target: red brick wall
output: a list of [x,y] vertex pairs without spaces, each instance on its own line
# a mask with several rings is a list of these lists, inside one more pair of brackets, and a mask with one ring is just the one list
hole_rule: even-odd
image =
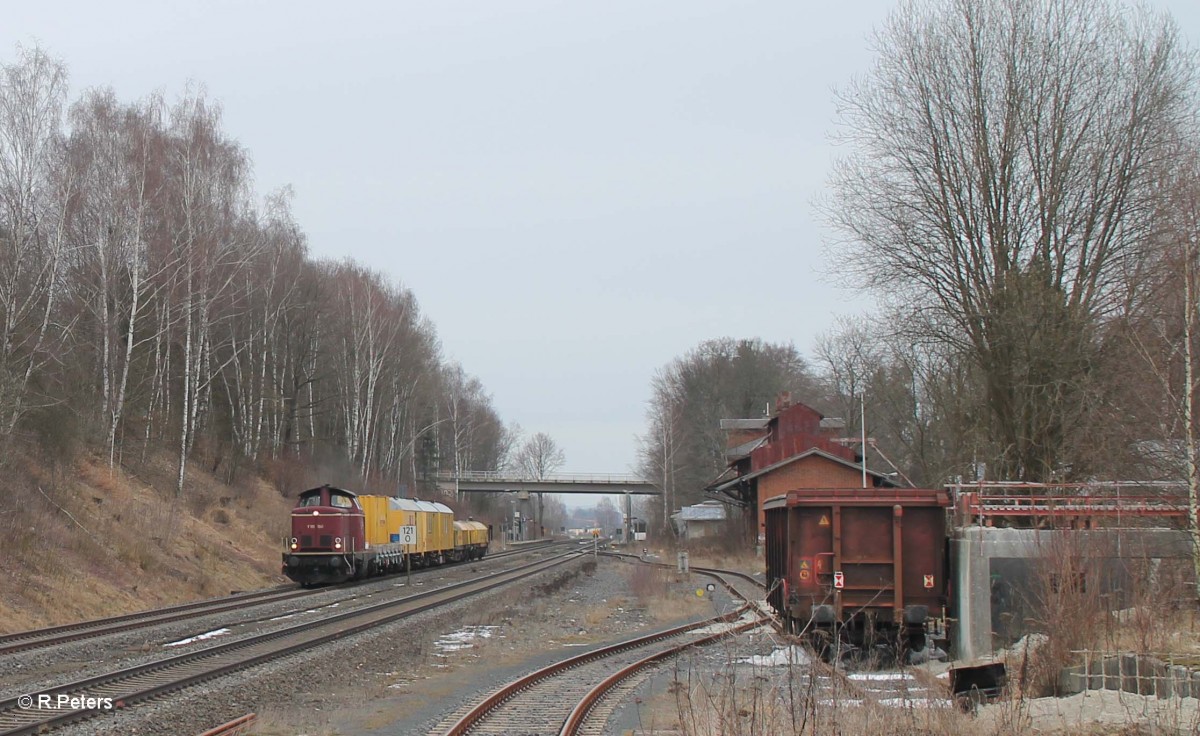
[[726,430],[726,448],[731,449],[740,446],[753,440],[763,437],[766,433],[766,429],[734,429],[732,430]]
[[821,415],[813,409],[803,404],[797,404],[780,412],[769,424],[768,442],[751,453],[752,469],[756,471],[782,461],[787,458],[816,448],[835,456],[843,458],[850,462],[856,462],[855,451],[832,440],[839,431],[820,428]]
[[[813,455],[767,473],[757,478],[759,534],[765,533],[765,521],[763,505],[766,500],[792,490],[806,488],[842,488],[862,486],[861,470],[853,469],[818,455]],[[868,485],[873,481],[868,477]]]

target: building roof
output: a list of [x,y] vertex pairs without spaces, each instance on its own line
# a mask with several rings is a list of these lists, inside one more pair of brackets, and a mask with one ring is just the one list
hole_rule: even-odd
[[672,515],[672,518],[682,521],[721,521],[726,519],[726,510],[724,504],[714,501],[708,501],[697,505],[683,507],[680,511]]
[[[710,486],[709,490],[719,492],[724,491],[735,486],[741,482],[751,480],[785,466],[811,456],[819,456],[849,468],[859,470],[863,468],[862,464],[848,461],[817,448],[811,449],[789,457],[753,472],[741,475],[716,485]],[[866,472],[869,476],[886,481],[888,479],[886,475],[867,469]]]
[[720,427],[722,430],[745,429],[765,429],[770,421],[770,417],[763,417],[751,419],[720,419]]
[[735,447],[726,450],[725,455],[727,461],[731,461],[749,456],[752,451],[767,441],[767,437],[765,436],[755,438]]

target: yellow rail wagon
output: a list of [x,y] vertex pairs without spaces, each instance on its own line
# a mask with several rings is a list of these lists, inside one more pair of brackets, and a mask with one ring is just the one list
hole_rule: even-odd
[[489,541],[488,529],[485,524],[472,520],[454,522],[454,541],[455,555],[454,559],[458,561],[482,558],[486,552]]

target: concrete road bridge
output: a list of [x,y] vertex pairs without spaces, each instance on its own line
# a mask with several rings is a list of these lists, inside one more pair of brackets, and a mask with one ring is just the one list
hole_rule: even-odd
[[659,488],[653,483],[638,476],[629,474],[598,474],[588,473],[556,474],[539,478],[524,476],[519,473],[503,471],[464,471],[457,473],[449,472],[439,473],[436,479],[440,490],[460,493],[481,492],[514,492],[572,494],[606,494],[661,495]]
[[[539,535],[543,529],[542,494],[619,494],[624,496],[622,508],[624,539],[632,539],[632,495],[661,495],[660,489],[652,482],[632,474],[560,473],[539,478],[524,476],[518,472],[498,471],[462,471],[439,473],[436,480],[440,492],[460,498],[463,493],[514,493],[513,518],[506,525],[507,535],[518,541]],[[531,519],[537,525],[534,530],[528,526]],[[536,503],[531,502],[530,495],[535,497]]]

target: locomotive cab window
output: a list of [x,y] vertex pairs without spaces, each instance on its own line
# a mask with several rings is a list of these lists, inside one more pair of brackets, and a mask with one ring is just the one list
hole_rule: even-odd
[[300,498],[299,506],[303,507],[316,506],[321,506],[321,497],[320,493],[314,493],[310,495]]
[[344,495],[335,493],[330,495],[330,506],[338,508],[347,508],[345,509],[353,508],[353,502],[351,497]]

